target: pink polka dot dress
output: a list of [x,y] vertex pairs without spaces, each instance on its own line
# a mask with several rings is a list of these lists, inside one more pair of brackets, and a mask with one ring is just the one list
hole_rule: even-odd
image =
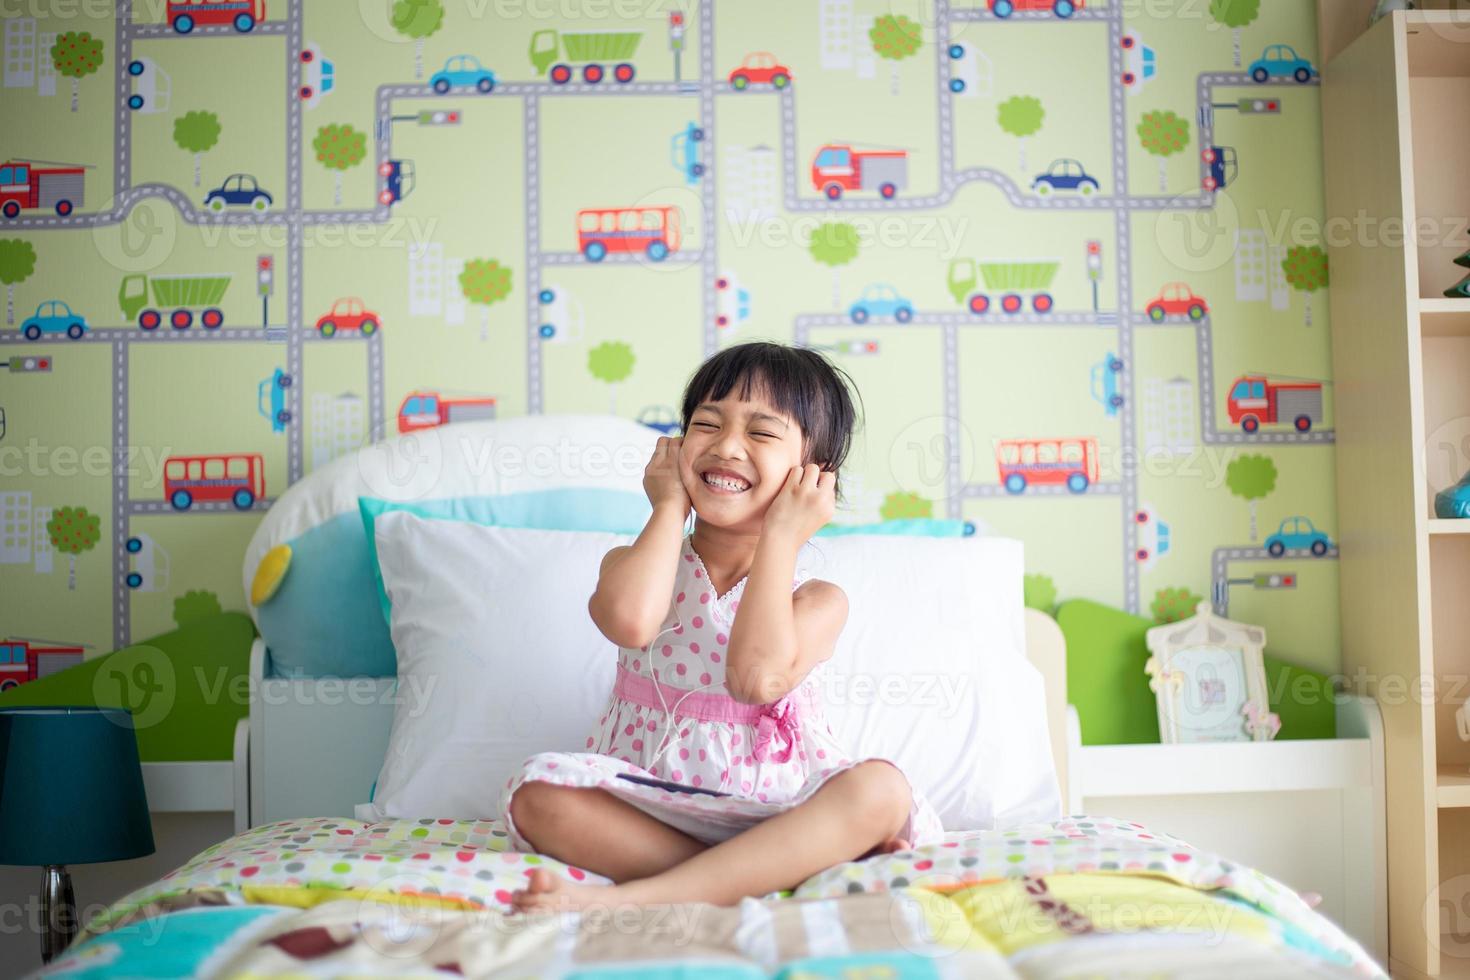
[[[746,580],[742,578],[727,593],[717,596],[689,535],[683,539],[671,606],[656,638],[645,648],[620,648],[617,681],[597,730],[587,737],[585,753],[545,752],[528,758],[521,773],[507,782],[499,804],[515,850],[534,850],[516,828],[509,812],[512,794],[527,781],[536,780],[567,786],[600,788],[707,844],[719,842],[808,799],[828,778],[858,763],[839,744],[824,715],[820,695],[822,664],[818,664],[791,693],[773,704],[754,706],[733,701],[725,685],[727,645]],[[914,791],[909,820],[899,835],[917,846],[942,840],[942,828],[936,813],[919,792]],[[661,781],[679,784],[685,791],[650,784]],[[810,576],[799,571],[793,589]]]

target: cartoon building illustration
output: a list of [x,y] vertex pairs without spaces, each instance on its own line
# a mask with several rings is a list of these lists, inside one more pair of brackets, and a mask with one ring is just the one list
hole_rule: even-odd
[[31,560],[32,510],[31,493],[27,491],[0,491],[0,564],[24,564]]
[[1234,269],[1235,275],[1236,299],[1242,302],[1257,302],[1265,300],[1267,288],[1266,253],[1266,237],[1263,229],[1242,229],[1236,230],[1235,237]]
[[3,43],[3,84],[5,88],[28,88],[35,83],[36,52],[36,20],[32,17],[22,17],[5,21]]
[[762,143],[752,147],[732,144],[725,147],[723,178],[726,184],[725,213],[732,220],[749,222],[767,220],[778,212],[778,160],[776,150]]
[[854,44],[854,0],[821,0],[818,11],[820,47],[820,67],[825,70],[851,70],[853,66]]
[[413,243],[408,246],[408,298],[410,316],[442,316],[445,285],[444,274],[443,244],[435,242]]
[[319,393],[314,394],[311,399],[310,424],[312,450],[311,465],[314,470],[338,457],[353,451],[365,444],[365,401],[355,393],[345,392],[336,396]]
[[47,525],[52,516],[53,509],[49,507],[35,507],[33,513],[32,525],[34,530],[33,563],[33,571],[38,574],[49,574],[53,569],[54,548],[51,543],[47,529]]
[[1180,375],[1171,379],[1147,378],[1143,387],[1143,436],[1145,451],[1185,454],[1195,451],[1196,445],[1195,396],[1193,383]]

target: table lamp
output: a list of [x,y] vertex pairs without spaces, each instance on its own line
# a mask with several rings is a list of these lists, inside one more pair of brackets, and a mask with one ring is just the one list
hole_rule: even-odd
[[0,865],[42,865],[42,958],[46,963],[65,949],[80,928],[67,865],[129,859],[152,854],[155,849],[131,713],[123,709],[71,706],[0,708]]

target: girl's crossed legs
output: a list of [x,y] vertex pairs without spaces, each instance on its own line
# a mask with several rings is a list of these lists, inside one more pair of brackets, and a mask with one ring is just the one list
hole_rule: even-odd
[[528,782],[517,789],[511,801],[511,815],[519,832],[538,852],[612,878],[614,885],[573,885],[540,868],[532,872],[527,889],[515,892],[511,901],[517,910],[558,909],[621,903],[644,905],[692,900],[732,906],[744,898],[790,888],[833,865],[874,853],[906,849],[910,843],[895,836],[907,821],[913,800],[906,778],[891,764],[874,760],[859,763],[827,780],[808,800],[716,845],[706,845],[601,790]]

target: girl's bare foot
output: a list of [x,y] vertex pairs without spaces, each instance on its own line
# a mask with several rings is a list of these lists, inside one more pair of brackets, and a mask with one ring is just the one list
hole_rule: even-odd
[[901,851],[910,850],[912,846],[908,840],[901,838],[892,838],[877,845],[861,856],[856,860],[865,860],[869,858],[885,854],[890,854]]
[[513,892],[511,898],[512,911],[522,913],[540,911],[564,911],[595,906],[611,907],[621,893],[617,885],[589,885],[572,883],[556,876],[546,869],[537,868],[531,871],[527,888]]

